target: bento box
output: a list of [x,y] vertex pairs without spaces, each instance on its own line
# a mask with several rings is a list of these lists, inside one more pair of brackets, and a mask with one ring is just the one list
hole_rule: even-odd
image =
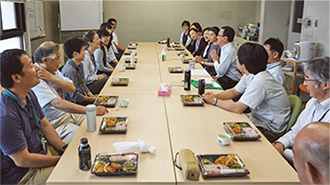
[[101,95],[95,100],[94,104],[97,106],[113,107],[115,107],[115,106],[117,102],[117,100],[119,96],[105,96]]
[[199,95],[180,95],[181,97],[182,102],[184,106],[202,106],[204,105],[204,101],[203,101],[201,96]]
[[[125,63],[130,63],[130,58],[126,58],[125,61]],[[137,63],[138,59],[136,58],[134,58],[134,63]]]
[[127,78],[113,78],[111,84],[113,86],[128,86],[129,79]]
[[124,65],[126,66],[124,67],[128,70],[131,69],[135,69],[136,67],[136,65],[135,64],[131,65],[132,64],[128,63]]
[[103,134],[125,134],[127,131],[127,126],[128,118],[126,117],[104,117],[101,122],[99,132]]
[[235,176],[239,177],[244,176],[248,174],[250,174],[249,170],[246,168],[242,161],[238,156],[237,154],[218,154],[214,155],[197,155],[197,158],[201,172],[201,173],[204,178],[211,177],[218,177]]
[[261,137],[257,132],[249,123],[245,122],[225,122],[223,124],[226,131],[226,132],[232,136],[232,140],[237,141],[255,141],[259,139]]
[[183,72],[183,68],[181,67],[168,67],[169,74],[170,73],[182,73]]
[[108,176],[129,175],[135,175],[138,171],[138,153],[128,152],[130,153],[125,153],[103,154],[97,154],[93,163],[91,174],[93,174],[97,176]]

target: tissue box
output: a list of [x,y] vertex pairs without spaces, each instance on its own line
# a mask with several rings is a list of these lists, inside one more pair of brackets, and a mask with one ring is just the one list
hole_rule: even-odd
[[166,89],[165,91],[161,89],[161,86],[158,90],[158,96],[170,96],[171,89],[171,85],[168,85],[167,87],[167,91]]

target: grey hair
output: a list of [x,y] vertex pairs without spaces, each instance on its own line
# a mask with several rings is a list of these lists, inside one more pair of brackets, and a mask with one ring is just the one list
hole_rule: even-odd
[[329,62],[330,58],[328,57],[317,57],[319,58],[315,58],[306,63],[305,62],[304,68],[305,74],[307,70],[308,71],[309,71],[314,79],[315,79],[315,87],[318,88],[321,83],[328,81],[330,81],[329,74],[330,69],[329,71],[330,64],[329,66],[330,60]]
[[[46,59],[55,59],[56,55],[56,54],[59,50],[59,44],[55,43],[51,41],[49,41],[42,43],[36,50],[34,56],[34,61],[38,63],[43,63],[43,60]],[[53,45],[45,45],[45,43],[50,43]]]

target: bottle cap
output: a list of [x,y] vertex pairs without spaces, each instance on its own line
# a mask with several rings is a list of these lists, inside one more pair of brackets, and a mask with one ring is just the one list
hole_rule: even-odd
[[86,107],[86,111],[95,111],[96,110],[96,106],[93,104],[88,105]]
[[86,138],[81,138],[81,139],[80,143],[83,144],[87,144],[88,143],[88,139]]

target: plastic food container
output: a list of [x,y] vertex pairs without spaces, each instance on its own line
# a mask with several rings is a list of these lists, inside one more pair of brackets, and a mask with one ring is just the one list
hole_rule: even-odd
[[97,154],[94,161],[92,168],[91,173],[97,176],[108,176],[129,175],[135,175],[138,171],[138,153],[134,153],[130,152],[131,153],[125,153],[103,154]]
[[204,178],[213,177],[215,177],[238,176],[236,177],[244,176],[250,173],[248,169],[245,166],[242,161],[238,156],[237,154],[218,154],[216,155],[197,155],[197,158],[202,175]]

